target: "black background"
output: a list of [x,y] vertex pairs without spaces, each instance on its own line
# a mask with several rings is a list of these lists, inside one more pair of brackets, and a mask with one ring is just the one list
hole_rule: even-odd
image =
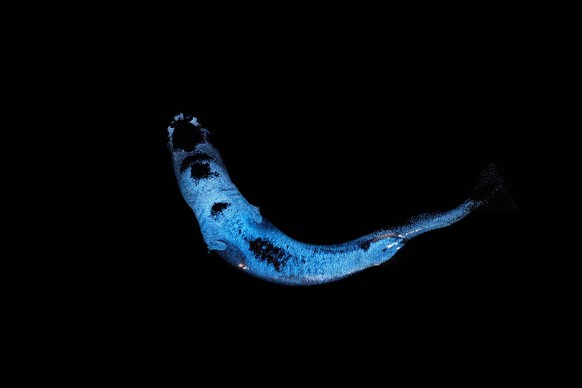
[[[397,378],[431,380],[496,382],[554,373],[549,366],[573,341],[566,329],[577,304],[568,302],[578,282],[561,279],[579,273],[565,267],[576,262],[575,251],[559,254],[570,226],[543,219],[558,214],[573,219],[567,194],[573,193],[577,175],[561,176],[578,153],[566,151],[572,142],[560,130],[575,128],[558,121],[572,104],[554,85],[574,91],[562,54],[576,52],[564,37],[576,35],[553,27],[544,9],[536,16],[532,5],[515,10],[480,5],[478,10],[457,8],[369,9],[361,6],[275,10],[264,6],[218,4],[221,12],[213,14],[193,8],[164,9],[158,4],[123,10],[64,11],[67,24],[48,17],[50,28],[29,30],[31,45],[18,42],[19,54],[6,56],[24,73],[6,73],[19,92],[10,98],[25,110],[5,129],[13,129],[21,141],[5,143],[5,148],[22,154],[12,162],[32,165],[23,178],[34,186],[25,196],[34,217],[19,219],[14,228],[41,235],[39,242],[17,241],[15,259],[23,268],[8,291],[25,334],[6,333],[17,341],[19,352],[37,357],[50,373],[79,374],[88,379],[107,378],[112,371],[132,379],[160,374],[164,382],[175,375],[192,382],[235,378],[238,383],[343,381],[393,383]],[[413,238],[390,262],[332,283],[308,287],[286,287],[252,278],[207,251],[195,217],[180,194],[167,147],[167,125],[180,112],[192,114],[210,131],[234,182],[251,204],[259,206],[263,215],[291,237],[311,243],[340,243],[403,222],[419,213],[452,209],[467,198],[481,170],[490,162],[495,162],[517,207],[510,211],[476,212],[454,225]],[[23,375],[46,376],[29,365]],[[16,205],[7,202],[7,211],[20,216]],[[7,185],[5,192],[21,194],[17,186]]]
[[[144,160],[134,160],[139,180],[127,200],[142,205],[134,222],[148,233],[137,237],[136,248],[146,256],[128,256],[127,283],[136,293],[132,297],[178,314],[185,305],[188,312],[217,308],[255,321],[256,317],[282,317],[311,322],[351,319],[375,326],[412,316],[437,321],[451,315],[468,320],[494,320],[519,308],[520,272],[527,258],[520,256],[518,240],[521,192],[519,188],[522,138],[523,117],[535,114],[523,98],[528,90],[526,65],[513,46],[489,47],[485,44],[422,42],[413,46],[390,44],[390,52],[363,41],[349,45],[340,39],[306,47],[266,46],[248,51],[236,44],[223,48],[217,57],[197,51],[196,46],[173,48],[166,58],[173,65],[139,85],[147,97],[133,114],[137,120],[132,130],[137,141],[152,140],[141,146]],[[496,162],[518,207],[510,212],[479,212],[450,227],[423,235],[410,242],[389,264],[331,284],[305,288],[285,287],[261,281],[235,270],[205,248],[195,217],[180,195],[166,147],[168,123],[180,112],[192,114],[211,132],[235,183],[250,202],[260,207],[263,215],[293,238],[312,243],[339,243],[387,226],[396,225],[421,212],[451,209],[468,197],[478,175],[488,162]]]
[[[95,104],[99,111],[115,112],[117,120],[104,123],[102,132],[112,135],[122,161],[101,153],[97,158],[105,164],[115,159],[115,172],[104,195],[115,203],[103,244],[99,244],[100,259],[90,260],[79,282],[91,277],[91,303],[106,312],[93,317],[132,339],[132,346],[147,349],[152,338],[163,348],[166,340],[201,352],[227,350],[229,359],[244,360],[251,348],[260,350],[259,364],[292,349],[302,351],[304,363],[317,362],[318,354],[352,359],[358,355],[344,346],[395,349],[395,357],[411,352],[454,348],[455,356],[476,355],[481,349],[523,352],[531,344],[525,327],[541,292],[530,275],[532,256],[524,251],[528,241],[523,232],[528,204],[523,182],[525,171],[531,172],[527,132],[538,119],[535,41],[520,29],[499,31],[486,23],[479,28],[387,28],[383,22],[355,28],[348,24],[323,29],[313,20],[308,35],[299,24],[244,30],[224,36],[219,28],[186,24],[171,40],[157,41],[155,34],[139,44],[129,39],[109,66],[107,75],[99,76],[113,98]],[[293,288],[269,283],[240,272],[206,249],[196,219],[181,196],[166,147],[167,127],[174,116],[181,112],[196,116],[203,127],[209,129],[235,184],[250,203],[259,206],[263,215],[291,237],[310,243],[340,243],[382,228],[400,224],[418,213],[451,209],[467,198],[481,170],[490,162],[495,162],[517,207],[511,211],[477,212],[454,225],[412,239],[389,263],[325,285]],[[274,39],[267,31],[278,31]]]

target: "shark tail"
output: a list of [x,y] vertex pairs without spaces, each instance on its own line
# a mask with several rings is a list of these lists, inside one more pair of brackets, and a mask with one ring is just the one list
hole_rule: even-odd
[[491,211],[510,210],[515,208],[515,203],[509,194],[505,186],[497,167],[494,163],[491,163],[483,169],[468,199],[454,209],[442,212],[426,213],[415,217],[410,220],[398,230],[398,234],[402,237],[407,240],[429,231],[446,227],[456,223],[475,211],[480,210]]

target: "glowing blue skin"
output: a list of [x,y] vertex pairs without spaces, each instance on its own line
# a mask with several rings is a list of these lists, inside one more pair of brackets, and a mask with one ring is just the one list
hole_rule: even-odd
[[[376,231],[357,239],[336,245],[319,245],[307,244],[290,238],[263,217],[257,207],[249,204],[233,183],[217,150],[208,140],[209,131],[200,127],[195,117],[179,114],[168,128],[168,147],[172,154],[174,169],[182,195],[196,216],[205,242],[209,250],[215,251],[231,264],[253,276],[272,282],[288,285],[312,285],[335,281],[388,261],[410,239],[427,231],[448,226],[464,218],[480,205],[480,201],[469,199],[450,211],[418,216],[404,226]],[[191,151],[175,147],[173,138],[176,125],[185,125],[194,131],[200,131],[200,139]],[[203,164],[208,173],[204,178],[194,177],[187,160],[197,155],[204,157],[197,165]],[[216,203],[224,204],[217,208]]]

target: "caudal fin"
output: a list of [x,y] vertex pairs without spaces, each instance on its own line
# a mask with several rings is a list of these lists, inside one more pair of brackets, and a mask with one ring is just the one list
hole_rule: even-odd
[[477,211],[498,212],[515,210],[517,206],[508,188],[505,184],[497,167],[494,163],[490,163],[487,167],[483,169],[474,187],[470,197],[475,201]]
[[451,210],[443,212],[422,214],[413,218],[406,224],[398,229],[398,234],[404,238],[409,239],[429,231],[449,226],[459,221],[467,216],[471,213],[477,210],[491,209],[495,207],[499,209],[500,203],[504,203],[505,208],[510,208],[516,206],[513,200],[508,194],[501,177],[495,164],[490,163],[481,173],[477,181],[469,198],[464,202],[455,208]]

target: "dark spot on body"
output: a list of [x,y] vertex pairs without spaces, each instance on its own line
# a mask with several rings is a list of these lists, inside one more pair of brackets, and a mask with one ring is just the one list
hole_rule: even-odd
[[184,172],[189,166],[195,163],[200,162],[212,160],[212,159],[209,155],[199,153],[201,154],[196,154],[189,156],[184,159],[180,168],[180,172]]
[[230,205],[229,203],[219,202],[215,203],[214,203],[211,209],[211,214],[214,218]]
[[170,127],[174,129],[172,137],[173,149],[180,149],[190,153],[196,146],[204,140],[204,136],[200,125],[195,125],[190,122],[194,117],[189,115],[184,115],[184,118],[171,122]]
[[359,247],[365,251],[368,251],[372,242],[372,240],[368,240],[361,243],[360,243]]
[[264,261],[272,265],[278,272],[286,264],[289,259],[289,255],[284,249],[276,247],[269,241],[259,238],[249,242],[250,248],[253,253],[259,260]]
[[197,179],[201,179],[208,178],[212,176],[218,176],[219,174],[211,171],[211,167],[208,161],[212,160],[212,157],[206,154],[198,153],[193,155],[186,157],[183,161],[180,167],[180,172],[184,172],[189,167],[191,167],[191,174],[192,178]]
[[208,178],[212,176],[217,176],[219,175],[215,172],[211,172],[210,166],[208,163],[204,163],[196,162],[198,163],[193,163],[191,166],[191,174],[192,178],[197,179],[203,179]]

